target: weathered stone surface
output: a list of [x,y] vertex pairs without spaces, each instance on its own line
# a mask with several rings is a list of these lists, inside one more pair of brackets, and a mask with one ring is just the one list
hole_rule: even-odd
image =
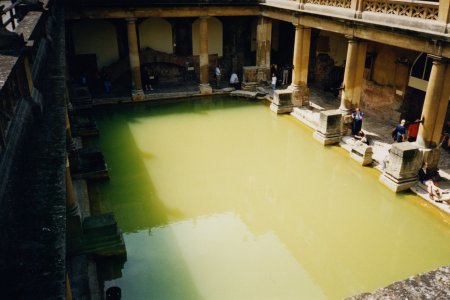
[[413,276],[405,280],[394,283],[384,288],[379,289],[372,293],[365,293],[347,298],[345,300],[361,300],[384,299],[450,299],[450,266],[444,266],[435,270]]
[[389,157],[389,165],[380,177],[380,181],[392,190],[396,192],[402,191],[407,189],[414,185],[417,181],[417,176],[422,160],[422,156],[419,151],[418,146],[414,143],[405,142],[393,144]]
[[351,157],[355,160],[359,162],[364,166],[369,165],[371,164],[373,160],[372,159],[373,151],[372,147],[365,144],[360,141],[357,141],[360,143],[358,143],[353,146],[352,145],[351,153]]
[[271,110],[279,114],[284,113],[289,113],[291,112],[293,107],[291,99],[292,95],[292,91],[288,89],[283,89],[285,90],[276,90],[274,91],[272,103],[270,107]]
[[326,145],[339,143],[341,137],[342,125],[342,112],[338,110],[325,110],[320,113],[320,119],[318,128],[313,135],[314,138],[323,144]]

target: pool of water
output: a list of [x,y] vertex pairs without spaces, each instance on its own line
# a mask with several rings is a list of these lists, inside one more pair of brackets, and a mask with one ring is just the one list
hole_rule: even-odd
[[101,200],[99,206],[102,211],[113,211],[123,232],[127,250],[127,259],[118,278],[105,282],[105,288],[112,285],[121,287],[123,299],[337,299],[380,288],[401,279],[450,263],[450,227],[448,218],[411,193],[395,194],[378,182],[378,172],[370,168],[361,167],[349,157],[348,153],[337,147],[324,147],[312,138],[312,131],[289,115],[277,116],[263,104],[231,98],[199,99],[161,106],[135,105],[101,109],[97,117],[100,130],[100,144],[110,168],[110,181],[101,186]]

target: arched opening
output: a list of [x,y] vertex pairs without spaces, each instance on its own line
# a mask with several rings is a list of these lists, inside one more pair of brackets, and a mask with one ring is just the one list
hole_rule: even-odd
[[139,26],[139,30],[140,48],[144,49],[148,47],[158,51],[173,54],[172,27],[170,23],[166,20],[162,18],[149,18],[142,22]]
[[119,58],[117,42],[117,36],[115,26],[106,20],[80,20],[72,24],[72,30],[74,50],[76,57],[76,67],[80,68],[83,67],[90,69],[94,69],[93,65],[95,62],[95,70],[100,69],[105,66],[109,65]]

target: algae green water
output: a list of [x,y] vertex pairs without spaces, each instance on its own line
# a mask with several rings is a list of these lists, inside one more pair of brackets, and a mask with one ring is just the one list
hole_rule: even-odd
[[349,157],[348,153],[337,147],[324,147],[314,140],[310,130],[290,116],[277,116],[264,105],[231,98],[194,100],[154,107],[142,105],[102,108],[98,115],[101,147],[110,169],[110,181],[101,186],[102,209],[113,211],[123,232],[127,250],[127,259],[120,278],[105,282],[105,286],[121,286],[123,299],[337,299],[380,288],[394,282],[450,263],[450,219],[411,193],[395,194],[378,182],[378,171],[362,167]]

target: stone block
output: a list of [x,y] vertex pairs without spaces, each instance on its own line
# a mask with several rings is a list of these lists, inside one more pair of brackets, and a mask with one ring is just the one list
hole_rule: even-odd
[[257,72],[258,68],[255,66],[244,66],[243,69],[243,83],[257,82]]
[[309,104],[309,91],[308,87],[305,85],[303,86],[290,86],[289,88],[292,92],[291,101],[293,106],[298,107],[305,106]]
[[279,114],[284,113],[288,113],[292,111],[293,107],[291,100],[292,95],[292,91],[288,89],[283,89],[285,90],[275,90],[274,93],[272,103],[270,107],[271,110]]
[[372,159],[373,151],[372,147],[365,144],[360,141],[359,140],[357,145],[352,146],[351,151],[350,153],[352,158],[360,163],[364,166],[369,165],[371,164],[373,160]]
[[320,112],[320,116],[319,125],[317,130],[313,135],[314,138],[323,144],[326,145],[339,143],[341,137],[342,119],[342,115],[341,111],[337,110],[328,110]]
[[395,192],[403,191],[414,185],[417,181],[417,174],[422,162],[422,155],[419,150],[417,145],[414,143],[405,142],[403,143],[397,143],[392,146],[389,157],[389,163],[385,171],[380,177],[380,181],[384,183],[389,188]]
[[106,213],[106,214],[91,216],[84,219],[83,225],[84,233],[89,236],[96,237],[107,235],[115,235],[117,232],[117,224],[113,214],[111,213]]
[[261,83],[262,82],[269,82],[271,78],[270,69],[265,67],[258,67],[257,72],[257,82]]

